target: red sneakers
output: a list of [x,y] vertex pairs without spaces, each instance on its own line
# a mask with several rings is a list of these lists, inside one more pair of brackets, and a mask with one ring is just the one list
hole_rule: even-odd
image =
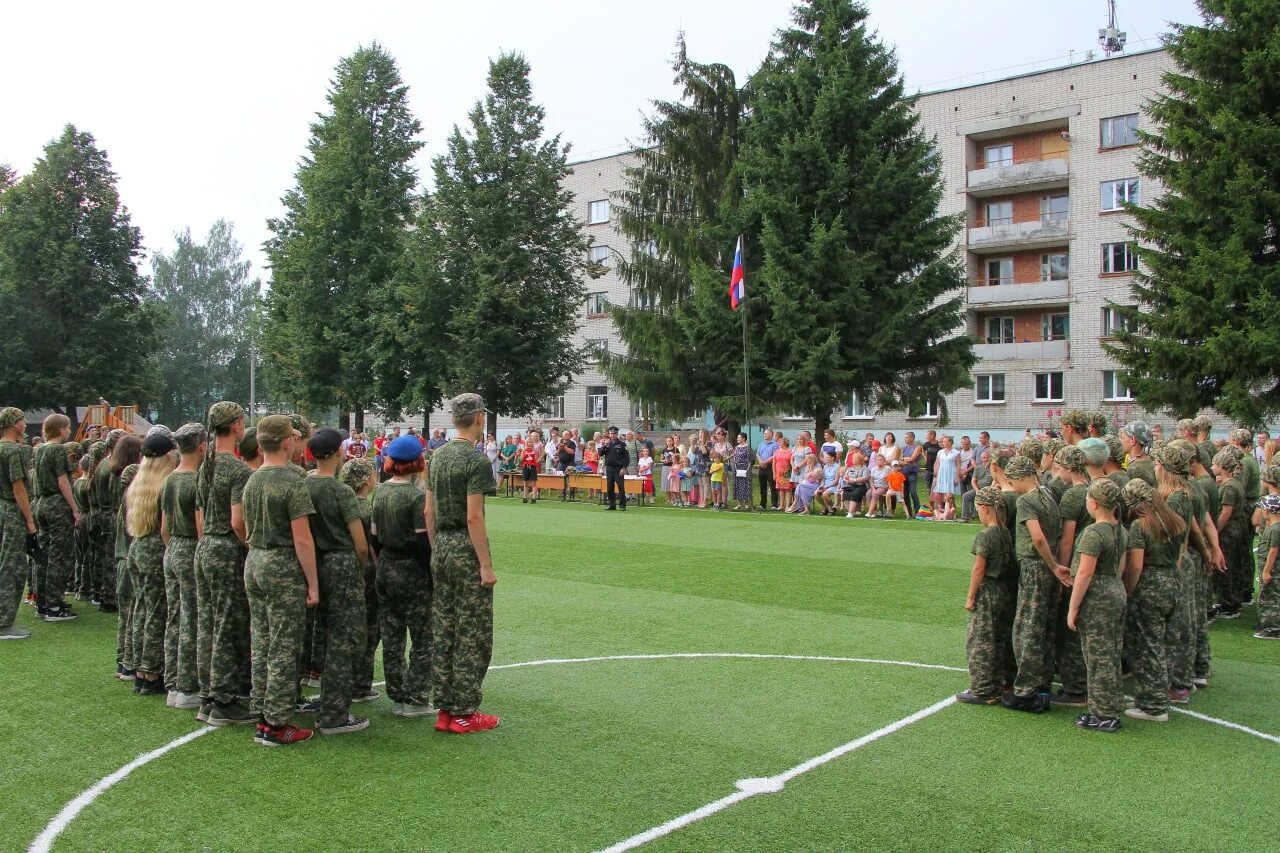
[[484,731],[496,728],[499,724],[499,717],[476,711],[470,714],[461,716],[453,716],[448,726],[448,730],[452,733],[461,734]]
[[273,747],[290,745],[307,741],[313,737],[313,729],[301,728],[290,724],[278,727],[273,727],[265,725],[260,726],[254,740],[264,746]]
[[435,724],[435,730],[441,732],[448,731],[453,716],[446,710],[439,710]]

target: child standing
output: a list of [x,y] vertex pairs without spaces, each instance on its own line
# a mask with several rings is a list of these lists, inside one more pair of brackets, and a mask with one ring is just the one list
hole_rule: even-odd
[[[1267,550],[1261,574],[1261,584],[1258,606],[1260,629],[1252,636],[1265,640],[1280,640],[1280,585],[1276,580],[1276,565],[1280,550],[1280,494],[1272,493],[1262,497],[1258,505],[1266,517],[1266,525],[1261,537],[1261,547]],[[1264,476],[1274,478],[1274,468],[1268,468]]]
[[141,695],[164,694],[164,639],[167,613],[163,565],[165,547],[161,532],[161,511],[160,498],[164,482],[174,468],[172,439],[161,433],[151,433],[142,443],[142,463],[126,497],[126,528],[132,540],[128,553],[129,572],[134,586],[134,620],[135,648],[139,648],[139,657],[135,662],[135,692]]
[[780,497],[780,508],[784,511],[789,510],[792,502],[792,496],[793,486],[790,480],[790,473],[793,455],[789,439],[785,436],[781,436],[779,440],[779,448],[774,452],[772,460],[775,488]]
[[637,474],[642,478],[644,494],[653,494],[653,467],[654,461],[647,446],[640,448],[637,466]]
[[520,454],[520,461],[524,491],[522,503],[536,502],[538,497],[537,481],[539,460],[538,445],[535,440],[535,436],[531,433]]
[[363,591],[365,606],[365,648],[355,667],[353,694],[353,703],[373,701],[381,698],[381,692],[373,687],[376,652],[381,640],[376,583],[377,554],[372,535],[372,495],[377,486],[376,469],[366,457],[348,460],[341,468],[338,479],[353,489],[359,505],[364,536],[369,548],[369,558],[365,564]]
[[974,559],[965,607],[970,613],[966,646],[971,688],[956,696],[957,700],[968,704],[993,705],[1000,702],[1002,680],[1009,667],[1004,659],[1016,600],[1016,580],[1012,537],[1004,523],[1005,502],[1000,487],[989,486],[978,491],[974,500],[982,527],[975,538],[971,551]]
[[674,449],[670,454],[670,464],[667,470],[667,481],[668,505],[683,508],[684,504],[681,475],[685,466],[679,451]]
[[197,473],[204,457],[206,436],[204,427],[198,423],[187,423],[173,433],[179,454],[179,464],[166,480],[160,498],[162,513],[162,537],[165,543],[164,570],[167,610],[164,644],[166,686],[168,690],[168,705],[177,709],[197,709],[202,705],[197,668],[197,591],[194,559],[199,531],[197,523]]
[[896,514],[896,508],[899,503],[903,506],[906,517],[910,519],[909,513],[907,515],[905,492],[906,482],[906,475],[902,472],[900,461],[895,459],[892,463],[886,477],[887,489],[885,495],[887,507],[887,516],[892,519]]
[[724,491],[725,467],[723,459],[719,451],[713,451],[711,455],[710,473],[712,506],[719,510],[725,508],[724,499]]

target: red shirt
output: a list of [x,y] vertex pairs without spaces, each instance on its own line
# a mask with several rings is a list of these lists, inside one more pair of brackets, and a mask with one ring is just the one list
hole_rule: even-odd
[[522,467],[531,467],[536,468],[539,463],[538,455],[532,448],[526,448],[521,455],[521,461]]

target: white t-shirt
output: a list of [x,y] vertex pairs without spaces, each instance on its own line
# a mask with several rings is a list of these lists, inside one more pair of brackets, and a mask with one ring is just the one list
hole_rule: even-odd
[[882,455],[886,463],[891,464],[893,461],[901,459],[902,451],[900,446],[896,444],[892,445],[883,444],[878,452]]

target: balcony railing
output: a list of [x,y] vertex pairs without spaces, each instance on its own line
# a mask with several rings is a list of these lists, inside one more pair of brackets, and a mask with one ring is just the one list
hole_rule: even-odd
[[994,251],[1018,247],[1030,248],[1065,243],[1069,238],[1069,216],[1064,212],[1045,213],[1036,220],[1020,222],[1005,222],[1001,220],[968,229],[968,248],[973,251]]
[[987,338],[979,337],[975,339],[974,352],[979,359],[991,361],[1002,360],[1062,359],[1070,357],[1070,340],[1040,341],[1029,341],[1002,343],[987,343]]
[[994,194],[1016,188],[1031,189],[1066,185],[1069,177],[1069,163],[1066,152],[1055,152],[1027,158],[994,161],[986,164],[980,164],[967,172],[967,192],[978,196]]
[[1068,280],[1058,280],[1016,283],[1011,278],[1000,278],[992,279],[979,278],[971,280],[968,294],[968,301],[971,306],[982,306],[1006,303],[1036,303],[1066,301],[1070,294],[1070,284]]

